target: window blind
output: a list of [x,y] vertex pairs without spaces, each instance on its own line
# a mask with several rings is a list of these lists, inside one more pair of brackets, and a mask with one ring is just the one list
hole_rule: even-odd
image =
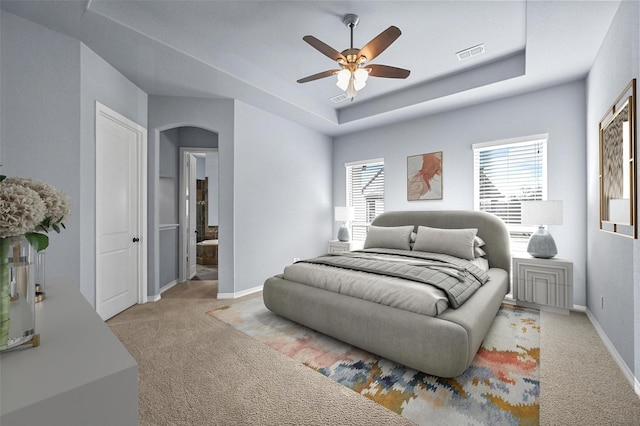
[[520,140],[516,142],[492,143],[488,144],[474,145],[474,209],[495,214],[505,222],[511,233],[512,249],[524,250],[529,236],[535,227],[521,225],[521,200],[546,200],[547,177],[546,168],[546,139],[537,138],[530,140]]
[[346,170],[347,192],[347,206],[354,207],[354,219],[351,224],[352,226],[352,239],[356,241],[364,241],[366,237],[371,221],[378,215],[384,212],[384,160],[370,160],[362,162],[345,164]]

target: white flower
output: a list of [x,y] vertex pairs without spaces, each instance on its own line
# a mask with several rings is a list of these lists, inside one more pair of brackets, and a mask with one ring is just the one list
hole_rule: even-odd
[[40,226],[41,230],[48,231],[52,227],[59,232],[58,224],[62,224],[69,215],[71,211],[71,205],[70,200],[67,194],[42,181],[35,179],[29,179],[13,177],[5,180],[4,182],[17,184],[31,189],[37,192],[44,203],[47,211],[44,219]]
[[38,227],[45,218],[47,211],[44,201],[40,197],[37,192],[27,187],[14,183],[4,181],[0,183],[0,237],[4,238],[16,236],[32,232]]

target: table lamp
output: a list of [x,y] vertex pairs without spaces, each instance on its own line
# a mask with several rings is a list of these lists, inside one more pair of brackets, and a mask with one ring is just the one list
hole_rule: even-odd
[[347,223],[353,220],[354,214],[354,207],[335,207],[334,209],[335,221],[343,222],[338,232],[338,241],[348,242],[350,239],[350,233],[348,228]]
[[532,257],[541,258],[552,258],[557,254],[557,250],[555,242],[552,236],[544,227],[544,225],[561,225],[563,216],[562,207],[562,201],[521,201],[521,223],[524,225],[538,225],[538,230],[531,235],[528,244],[527,251]]

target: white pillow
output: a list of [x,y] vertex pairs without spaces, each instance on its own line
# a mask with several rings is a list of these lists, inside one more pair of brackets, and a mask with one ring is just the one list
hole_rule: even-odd
[[476,258],[481,257],[486,255],[486,252],[481,248],[477,246],[475,246],[474,249],[474,254]]
[[408,226],[386,227],[370,226],[364,245],[364,248],[382,248],[397,249],[410,250],[410,239],[414,226],[410,225]]
[[484,240],[480,237],[476,235],[475,240],[474,238],[474,243],[475,247],[481,247],[485,245],[486,244]]
[[475,238],[477,232],[477,228],[463,229],[448,229],[434,228],[419,226],[415,244],[412,250],[446,254],[470,260],[475,260],[474,244]]

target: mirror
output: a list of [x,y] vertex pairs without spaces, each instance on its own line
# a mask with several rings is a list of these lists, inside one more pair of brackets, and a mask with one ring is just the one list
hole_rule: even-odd
[[636,149],[635,120],[635,78],[629,84],[607,112],[600,122],[599,128],[600,142],[600,230],[632,238],[637,238],[636,199],[635,153]]

